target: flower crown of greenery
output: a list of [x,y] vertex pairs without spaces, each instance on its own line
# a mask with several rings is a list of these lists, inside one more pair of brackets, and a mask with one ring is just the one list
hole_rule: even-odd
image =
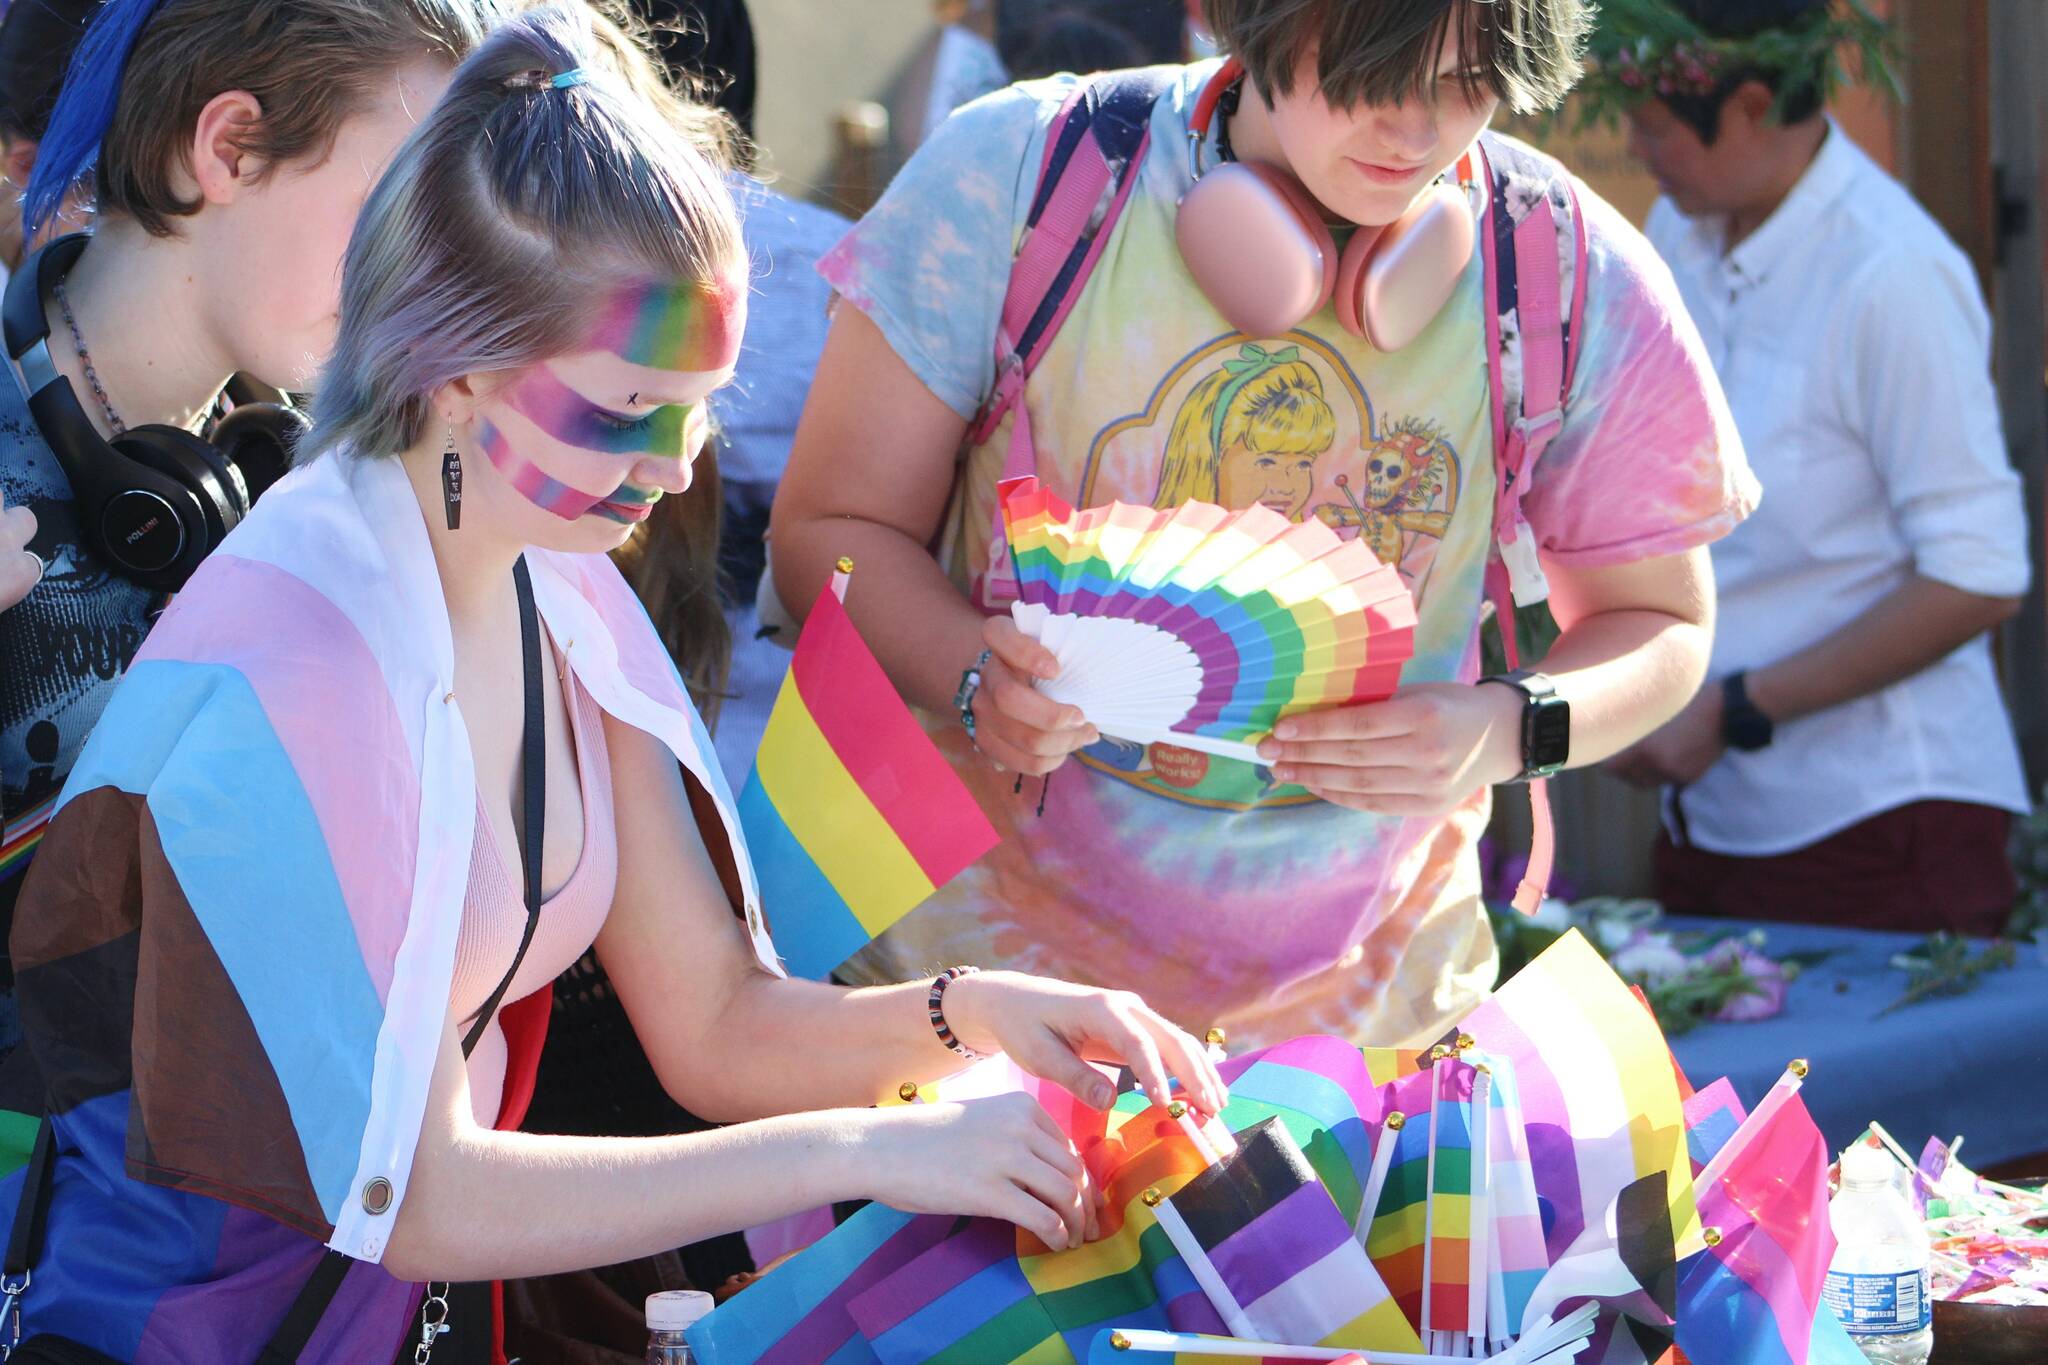
[[[1582,123],[1611,122],[1631,108],[1655,97],[1710,97],[1732,78],[1813,74],[1823,101],[1852,81],[1843,54],[1853,53],[1860,78],[1899,99],[1900,89],[1890,67],[1894,38],[1863,0],[1836,0],[1816,6],[1797,22],[1736,39],[1712,34],[1668,0],[1602,0],[1597,28],[1589,43],[1590,66],[1575,95]],[[1777,98],[1780,112],[1811,87],[1802,80],[1781,81]]]

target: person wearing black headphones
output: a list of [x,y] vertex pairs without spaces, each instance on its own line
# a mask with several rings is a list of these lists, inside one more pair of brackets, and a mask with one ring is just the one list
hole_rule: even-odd
[[[497,12],[490,0],[389,0],[250,5],[246,0],[109,0],[96,8],[40,141],[26,200],[26,238],[33,243],[83,183],[98,201],[95,233],[60,237],[26,259],[9,281],[2,309],[7,369],[0,393],[0,591],[10,573],[39,580],[0,616],[0,928],[4,936],[26,868],[76,756],[163,603],[288,465],[288,445],[302,421],[288,408],[233,401],[232,374],[284,392],[300,388],[332,344],[341,252],[375,175]],[[13,1041],[0,1022],[0,1053]]]

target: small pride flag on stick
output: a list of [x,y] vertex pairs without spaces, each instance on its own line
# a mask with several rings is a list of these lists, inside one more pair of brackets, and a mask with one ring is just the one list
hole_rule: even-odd
[[897,694],[842,605],[852,561],[842,559],[831,585],[821,592],[806,621],[739,804],[740,818],[760,882],[762,903],[778,948],[793,974],[820,980],[1000,841],[989,821]]

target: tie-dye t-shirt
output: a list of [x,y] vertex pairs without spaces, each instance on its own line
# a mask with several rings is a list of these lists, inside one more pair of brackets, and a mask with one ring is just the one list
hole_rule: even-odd
[[[1475,847],[1488,807],[1482,794],[1448,818],[1391,818],[1353,812],[1274,783],[1267,767],[1173,747],[1104,741],[1054,773],[1047,788],[993,771],[951,716],[930,716],[930,729],[998,826],[1003,844],[855,958],[843,973],[862,982],[903,980],[955,962],[1008,967],[1133,989],[1189,1028],[1221,1024],[1246,1045],[1316,1031],[1387,1045],[1427,1037],[1490,986],[1496,963],[1481,904]],[[1043,480],[1073,504],[1171,505],[1191,497],[1321,519],[1396,564],[1417,598],[1419,623],[1403,683],[1474,679],[1495,486],[1478,254],[1445,311],[1404,351],[1378,355],[1325,311],[1283,336],[1236,334],[1207,302],[1177,257],[1173,214],[1188,184],[1187,117],[1212,64],[1196,64],[1158,102],[1142,178],[1084,290],[1026,390]],[[1565,427],[1533,473],[1524,508],[1553,563],[1603,566],[1678,552],[1725,534],[1757,496],[1724,403],[1667,273],[1637,232],[1581,185],[1590,238],[1586,310]],[[820,268],[846,301],[870,317],[924,385],[966,419],[993,383],[993,341],[1011,262],[1050,124],[1073,84],[1070,77],[1018,86],[969,105],[942,127]],[[961,463],[940,555],[963,592],[984,566],[1009,423]]]

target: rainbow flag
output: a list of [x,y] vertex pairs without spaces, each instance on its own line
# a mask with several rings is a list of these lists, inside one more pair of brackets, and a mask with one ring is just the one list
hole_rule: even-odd
[[872,1203],[802,1253],[782,1271],[763,1277],[726,1305],[688,1329],[687,1337],[695,1359],[713,1364],[761,1361],[792,1365],[875,1361],[848,1309],[851,1301],[949,1236],[958,1220],[938,1215],[913,1215]]
[[58,794],[53,792],[39,804],[23,812],[14,820],[0,827],[0,881],[23,874],[58,806]]
[[1715,1243],[1686,1263],[1679,1280],[1677,1344],[1699,1365],[1809,1365],[1816,1316],[1825,1314],[1821,1291],[1836,1244],[1827,1216],[1828,1148],[1796,1094],[1767,1117],[1763,1130],[1738,1153],[1713,1188],[1699,1191],[1700,1216],[1721,1234]]
[[739,804],[740,818],[761,882],[762,904],[791,973],[820,980],[999,842],[994,829],[888,681],[830,586],[809,613]]
[[1234,1131],[1247,1128],[1271,1116],[1280,1118],[1347,1220],[1356,1219],[1382,1109],[1382,1099],[1367,1058],[1354,1046],[1333,1037],[1306,1036],[1228,1062],[1220,1069],[1232,1095],[1223,1118]]
[[[787,1365],[923,1359],[982,1361],[1087,1358],[1096,1337],[1112,1326],[1222,1335],[1225,1324],[1160,1226],[1154,1201],[1173,1196],[1208,1167],[1176,1120],[1132,1091],[1106,1115],[1084,1112],[1056,1088],[1030,1081],[1000,1058],[920,1091],[920,1101],[989,1092],[1004,1085],[1036,1094],[1078,1146],[1104,1197],[1099,1239],[1079,1249],[1053,1251],[1007,1224],[943,1219],[947,1234],[905,1258],[900,1241],[905,1216],[871,1209],[835,1231],[704,1320],[691,1334],[692,1346],[708,1365],[761,1360]],[[1350,1209],[1340,1207],[1348,1236],[1389,1094],[1408,1104],[1422,1133],[1428,1082],[1413,1051],[1359,1050],[1339,1040],[1308,1038],[1231,1060],[1222,1068],[1233,1097],[1222,1119],[1235,1132],[1272,1120],[1294,1138],[1316,1176],[1349,1191]],[[1414,1349],[1412,1330],[1403,1321],[1377,1344],[1390,1349]],[[887,1261],[880,1275],[862,1270],[870,1257]],[[844,1287],[860,1271],[858,1291]]]
[[[1085,1354],[1095,1334],[1111,1326],[1222,1332],[1224,1326],[1161,1229],[1153,1201],[1175,1193],[1206,1167],[1181,1128],[1158,1107],[1124,1116],[1089,1162],[1104,1193],[1100,1239],[1076,1250],[1051,1251],[1030,1235],[996,1220],[979,1220],[891,1275],[852,1304],[852,1313],[876,1359],[885,1362],[1062,1361]],[[777,1354],[764,1358],[794,1363],[797,1358]]]
[[1427,1178],[1429,1193],[1423,1279],[1422,1326],[1425,1333],[1484,1334],[1488,1277],[1488,1125],[1474,1118],[1490,1109],[1490,1075],[1458,1056],[1439,1061],[1433,1070]]
[[1424,1072],[1395,1083],[1396,1096],[1388,1107],[1409,1117],[1399,1130],[1382,1129],[1381,1140],[1393,1143],[1384,1185],[1365,1231],[1365,1245],[1369,1255],[1412,1326],[1420,1330],[1428,1224],[1430,1126],[1426,1119],[1432,1108],[1433,1073]]
[[1592,1225],[1603,1219],[1622,1190],[1649,1175],[1664,1176],[1653,1187],[1666,1192],[1676,1245],[1689,1251],[1700,1245],[1682,1107],[1674,1064],[1654,1019],[1592,947],[1575,930],[1561,937],[1463,1021],[1460,1030],[1473,1036],[1485,1054],[1507,1057],[1515,1069],[1536,1193],[1544,1211],[1547,1252],[1553,1264]]

